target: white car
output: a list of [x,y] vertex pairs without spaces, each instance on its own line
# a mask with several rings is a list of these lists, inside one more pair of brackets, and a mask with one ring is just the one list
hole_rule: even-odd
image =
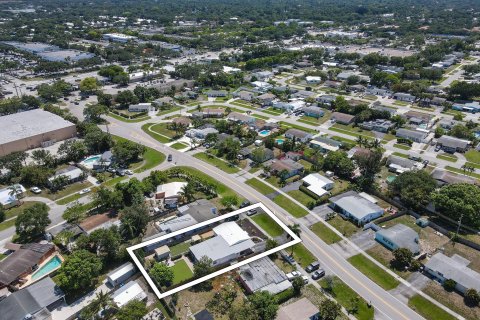
[[40,188],[36,187],[32,187],[30,190],[32,193],[37,194],[41,193],[42,190]]
[[288,280],[290,281],[297,277],[301,276],[301,273],[297,271],[293,271],[291,272],[286,274]]
[[86,188],[82,190],[78,193],[81,195],[86,194],[92,191],[91,190],[90,188]]
[[133,171],[131,170],[125,170],[125,174],[129,175],[133,175]]

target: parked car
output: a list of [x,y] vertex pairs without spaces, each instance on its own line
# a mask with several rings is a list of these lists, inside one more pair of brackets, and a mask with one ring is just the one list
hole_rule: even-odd
[[304,282],[304,284],[308,284],[309,280],[309,278],[308,277],[303,275],[302,278]]
[[325,270],[321,269],[318,270],[314,272],[313,272],[311,276],[313,280],[317,280],[321,278],[325,275]]
[[257,213],[257,209],[251,209],[247,211],[247,216],[251,216]]
[[107,172],[111,173],[115,173],[116,171],[116,169],[112,167],[109,167],[107,170]]
[[84,188],[86,189],[82,189],[79,193],[81,195],[86,194],[92,191],[91,190],[90,188]]
[[116,171],[117,175],[121,176],[125,176],[126,172],[124,169],[117,169]]
[[437,145],[434,150],[436,152],[440,151],[441,150],[441,146]]
[[173,157],[172,158],[172,154],[169,154],[167,158],[167,161],[171,162]]
[[302,276],[301,275],[301,273],[297,271],[293,271],[291,272],[286,274],[287,279],[290,281],[292,281],[294,278]]
[[246,200],[244,201],[240,204],[239,208],[243,208],[249,206],[251,204],[250,201]]
[[35,194],[37,194],[41,193],[42,190],[40,188],[36,187],[32,187],[31,189],[30,187],[30,191]]
[[429,160],[424,160],[423,163],[424,167],[425,167],[429,164]]
[[128,175],[133,175],[133,171],[131,170],[125,170],[125,173]]
[[309,273],[313,272],[314,271],[319,269],[320,267],[320,263],[318,261],[314,261],[316,262],[313,262],[307,266],[305,270]]
[[292,265],[296,262],[295,261],[294,258],[290,255],[287,254],[283,252],[281,252],[281,255],[284,260],[288,263]]

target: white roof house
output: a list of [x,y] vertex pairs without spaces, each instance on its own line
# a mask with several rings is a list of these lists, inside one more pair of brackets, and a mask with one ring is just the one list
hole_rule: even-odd
[[328,193],[328,190],[331,190],[334,186],[334,182],[331,180],[323,176],[318,173],[313,173],[304,177],[302,180],[305,185],[307,185],[307,189],[320,197]]
[[137,300],[141,301],[147,298],[147,295],[137,281],[132,281],[115,291],[112,296],[114,303],[120,308],[127,304],[129,302],[133,300]]
[[127,263],[126,263],[114,270],[108,275],[107,280],[110,284],[114,286],[126,280],[127,279],[136,272],[136,269],[133,263],[129,262]]
[[163,198],[168,198],[177,197],[182,190],[182,188],[188,184],[187,182],[171,182],[161,185],[157,186],[156,192],[157,196],[159,194],[164,193]]
[[11,187],[16,188],[18,194],[22,194],[26,192],[26,190],[23,186],[19,184],[15,184],[15,185],[1,189],[0,190],[0,203],[2,206],[7,208],[13,205],[15,205],[18,200],[17,196],[13,193]]
[[234,245],[246,240],[251,239],[247,232],[242,229],[239,225],[234,222],[227,222],[213,228],[213,232],[218,236],[223,237],[228,244],[230,246]]

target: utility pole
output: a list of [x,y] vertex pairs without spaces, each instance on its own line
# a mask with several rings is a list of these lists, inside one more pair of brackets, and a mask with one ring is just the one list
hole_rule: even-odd
[[[459,233],[462,221],[464,214],[465,213],[462,213],[459,219],[457,229],[455,234],[455,238],[453,239],[457,238]],[[455,245],[455,241],[453,241],[452,245]]]

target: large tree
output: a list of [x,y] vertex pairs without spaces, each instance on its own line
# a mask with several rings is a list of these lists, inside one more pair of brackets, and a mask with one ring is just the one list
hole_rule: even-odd
[[144,204],[136,204],[129,207],[127,207],[123,210],[120,216],[121,223],[121,233],[125,238],[130,239],[134,238],[138,236],[143,233],[147,225],[149,220],[148,211]]
[[102,262],[97,256],[85,250],[77,250],[67,257],[60,269],[57,277],[59,284],[65,291],[69,292],[81,290],[88,288],[94,284],[94,280],[100,273],[102,269]]
[[84,78],[80,83],[79,88],[81,92],[86,93],[90,93],[94,92],[98,90],[100,86],[100,84],[96,78],[94,77],[86,77],[88,78]]
[[352,160],[348,158],[346,152],[340,150],[338,151],[334,151],[328,153],[324,160],[323,169],[335,172],[339,176],[345,178],[350,178],[355,168],[354,164]]
[[341,306],[336,302],[329,299],[324,299],[326,300],[322,301],[319,307],[321,319],[324,320],[335,320],[340,314],[341,310]]
[[275,319],[277,312],[278,308],[278,304],[277,300],[275,296],[266,291],[259,291],[251,295],[248,299],[249,303],[251,304],[258,315],[260,319]]
[[154,280],[161,286],[166,286],[166,287],[170,286],[174,278],[174,274],[171,268],[166,265],[166,264],[159,262],[155,263],[153,267],[149,270],[149,272],[153,280]]
[[122,140],[117,142],[116,142],[113,148],[113,153],[115,157],[120,164],[127,164],[138,160],[143,154],[146,150],[146,147],[137,143],[126,140]]
[[137,300],[134,299],[128,303],[119,310],[115,316],[117,320],[125,320],[140,319],[148,313],[148,310],[145,303],[141,301]]
[[417,208],[421,205],[424,205],[428,203],[431,194],[437,186],[435,179],[432,178],[429,173],[423,170],[417,171],[408,171],[401,174],[389,185],[389,189],[394,195],[399,196],[403,203],[407,206],[413,208]]
[[58,154],[62,156],[62,158],[66,161],[72,161],[77,162],[83,158],[88,154],[88,152],[87,148],[83,142],[78,140],[67,140],[60,145],[58,150]]
[[65,210],[62,216],[63,219],[70,223],[76,224],[80,222],[86,217],[86,213],[84,209],[84,207],[80,202],[76,201]]
[[19,237],[20,241],[25,242],[31,241],[43,234],[45,232],[45,228],[51,223],[51,221],[48,216],[49,207],[43,203],[36,203],[32,207],[25,209],[22,213],[17,216],[15,223],[16,228],[16,232]]
[[465,183],[453,184],[445,186],[432,194],[432,199],[435,205],[437,211],[455,220],[459,220],[461,216],[463,216],[462,223],[476,228],[480,228],[480,188],[477,186]]

